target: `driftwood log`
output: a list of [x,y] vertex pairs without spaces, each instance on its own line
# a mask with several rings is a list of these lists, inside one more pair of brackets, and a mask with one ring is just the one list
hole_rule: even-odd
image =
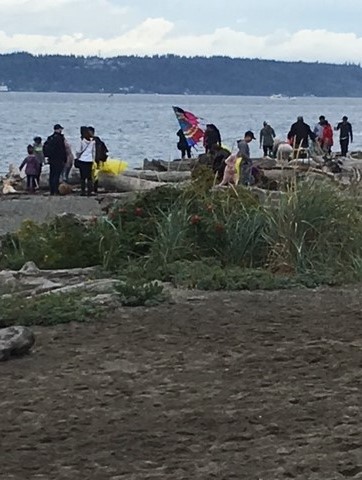
[[125,171],[122,175],[126,177],[130,177],[139,178],[144,180],[151,181],[171,183],[176,183],[191,180],[191,171],[169,171],[161,172],[145,170],[128,170],[130,171]]
[[119,175],[115,176],[111,175],[102,174],[99,175],[99,186],[109,191],[125,192],[140,191],[144,191],[154,189],[166,184],[163,182],[159,182],[144,180],[140,178],[128,177],[129,176]]
[[189,171],[193,169],[198,162],[198,159],[182,160],[177,160],[169,162],[161,160],[152,160],[144,159],[143,166],[143,170],[149,170],[161,172],[174,171]]

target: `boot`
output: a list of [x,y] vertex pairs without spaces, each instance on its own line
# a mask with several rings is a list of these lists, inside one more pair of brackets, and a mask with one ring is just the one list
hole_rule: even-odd
[[87,185],[87,196],[91,196],[93,192],[93,182],[90,180],[88,180]]
[[86,194],[86,189],[85,180],[83,179],[81,179],[81,196],[85,196]]
[[94,181],[93,190],[96,195],[98,192],[98,180],[96,180]]

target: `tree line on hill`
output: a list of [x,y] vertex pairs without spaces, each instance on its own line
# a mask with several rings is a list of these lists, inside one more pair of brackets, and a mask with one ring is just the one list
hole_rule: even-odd
[[6,85],[11,91],[137,93],[235,95],[252,95],[269,96],[275,94],[291,96],[362,97],[362,69],[360,65],[350,64],[339,65],[322,63],[288,62],[254,59],[231,58],[222,56],[206,57],[184,57],[173,55],[154,56],[150,57],[122,56],[109,58],[54,55],[41,55],[35,56],[27,53],[0,54],[0,84]]

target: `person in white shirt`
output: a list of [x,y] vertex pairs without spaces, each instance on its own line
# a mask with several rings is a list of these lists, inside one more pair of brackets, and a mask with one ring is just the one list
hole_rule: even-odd
[[95,146],[95,142],[92,138],[88,128],[89,127],[83,126],[80,129],[81,137],[81,141],[79,149],[76,156],[76,166],[80,169],[81,185],[81,197],[86,195],[91,196],[93,191],[92,172],[92,167],[95,160],[95,155],[96,151]]

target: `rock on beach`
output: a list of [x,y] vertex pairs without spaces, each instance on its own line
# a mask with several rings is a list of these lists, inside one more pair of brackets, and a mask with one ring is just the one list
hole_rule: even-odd
[[0,361],[8,360],[12,356],[20,356],[29,353],[35,342],[35,338],[33,332],[29,328],[21,326],[14,326],[6,328],[0,329]]

